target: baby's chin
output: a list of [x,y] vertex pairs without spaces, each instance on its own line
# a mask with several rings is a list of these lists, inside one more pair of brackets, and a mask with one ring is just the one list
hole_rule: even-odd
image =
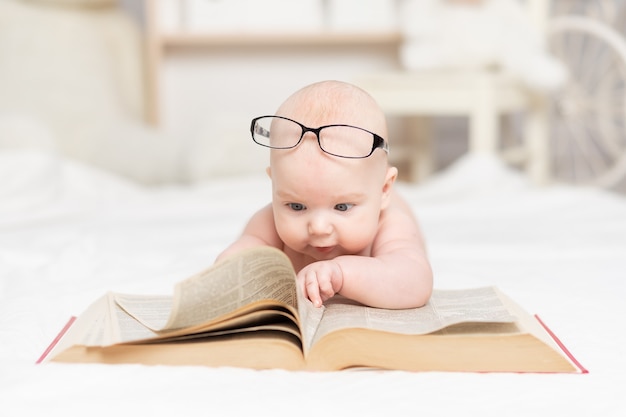
[[308,258],[307,263],[329,260],[333,259],[338,256],[346,254],[339,247],[335,246],[327,247],[307,246],[296,251],[306,258]]
[[350,255],[360,255],[361,253],[357,251],[357,252],[350,251],[340,246],[308,246],[304,252],[304,254],[312,258],[316,261],[321,261],[330,260],[335,258],[339,256]]

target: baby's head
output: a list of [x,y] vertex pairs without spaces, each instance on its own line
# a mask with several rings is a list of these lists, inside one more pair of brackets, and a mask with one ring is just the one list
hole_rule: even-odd
[[[271,149],[269,173],[272,181],[273,196],[272,201],[277,231],[284,243],[292,249],[318,260],[329,259],[345,254],[364,254],[368,252],[378,230],[380,215],[389,203],[391,187],[397,176],[397,170],[389,166],[385,147],[376,148],[369,156],[362,158],[345,158],[329,154],[321,149],[315,132],[306,132],[299,144],[291,149]],[[329,134],[340,136],[339,140],[348,143],[356,139],[371,141],[370,147],[375,143],[377,137],[387,139],[387,127],[384,115],[373,98],[358,87],[338,81],[324,81],[307,86],[290,96],[278,109],[276,115],[290,119],[310,128],[339,124],[352,126],[363,130],[353,128],[328,130]],[[354,152],[342,148],[336,153]],[[327,151],[337,150],[329,145]],[[294,124],[298,136],[298,126]],[[271,129],[278,135],[277,129]]]

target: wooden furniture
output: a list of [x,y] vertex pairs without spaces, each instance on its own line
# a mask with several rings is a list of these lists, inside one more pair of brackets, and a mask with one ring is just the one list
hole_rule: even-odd
[[[503,154],[508,160],[525,164],[529,175],[539,183],[548,178],[547,98],[531,92],[513,77],[492,69],[473,71],[398,71],[371,74],[355,77],[354,82],[369,91],[379,102],[385,112],[390,115],[407,117],[414,120],[419,133],[413,136],[407,149],[393,148],[394,160],[408,161],[411,179],[418,181],[435,171],[432,137],[429,133],[427,119],[436,116],[467,116],[469,120],[469,148],[471,152],[500,153],[500,118],[504,113],[525,112],[525,122],[523,146],[508,150]],[[403,39],[400,29],[383,32],[348,32],[326,31],[291,33],[203,33],[180,30],[172,32],[159,27],[158,0],[144,0],[145,13],[146,77],[146,119],[155,126],[160,123],[160,68],[167,52],[184,48],[239,47],[254,46],[274,48],[294,46],[387,46],[398,49]],[[549,3],[544,0],[529,0],[525,2],[534,21],[541,29],[546,25]]]
[[[417,70],[367,74],[358,78],[355,82],[373,95],[387,114],[426,119],[435,116],[467,116],[469,120],[469,152],[479,152],[500,153],[499,146],[501,135],[500,116],[507,113],[524,112],[526,116],[522,147],[508,150],[504,155],[510,161],[526,164],[526,169],[531,178],[537,182],[543,182],[548,178],[549,162],[547,111],[547,97],[532,92],[517,79],[497,69],[489,68],[470,70],[460,68],[448,70]],[[421,128],[422,136],[413,138],[412,149],[408,150],[413,180],[420,180],[434,171],[432,144],[433,138],[424,133],[429,130]],[[549,2],[542,0],[528,0],[526,4],[532,19],[540,29],[544,30],[548,14]]]
[[509,161],[519,163],[526,162],[526,170],[531,177],[538,182],[544,181],[548,175],[547,122],[546,98],[528,90],[511,76],[496,71],[486,70],[482,71],[405,71],[374,74],[357,78],[356,83],[372,94],[386,113],[390,115],[421,118],[421,127],[417,136],[411,139],[411,146],[405,151],[410,164],[410,176],[413,181],[418,181],[430,175],[435,169],[432,139],[427,126],[428,118],[436,116],[465,116],[469,117],[468,146],[470,152],[500,153],[499,146],[501,134],[500,115],[510,113],[525,111],[524,142],[523,147],[507,149],[502,155]]
[[401,33],[395,30],[385,31],[365,31],[361,32],[321,30],[313,32],[298,32],[282,33],[278,32],[262,33],[213,33],[189,32],[182,29],[176,32],[166,31],[159,27],[159,14],[158,0],[144,0],[145,28],[145,72],[146,118],[149,123],[156,125],[160,122],[159,97],[160,70],[164,57],[169,50],[185,48],[238,47],[253,46],[277,48],[281,47],[298,46],[324,47],[329,46],[388,46],[394,48],[398,46],[402,39]]

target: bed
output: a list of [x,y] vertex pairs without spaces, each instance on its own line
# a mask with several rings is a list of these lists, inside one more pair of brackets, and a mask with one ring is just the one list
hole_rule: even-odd
[[626,315],[626,198],[595,188],[561,185],[533,186],[517,171],[486,155],[467,155],[419,186],[400,182],[397,187],[413,206],[425,233],[438,288],[461,288],[494,284],[546,322],[590,373],[584,374],[413,373],[393,371],[369,371],[318,373],[222,368],[34,363],[72,314],[77,315],[106,290],[134,293],[169,294],[176,282],[211,264],[220,250],[237,236],[249,215],[269,199],[269,182],[265,175],[225,177],[187,185],[146,187],[63,157],[53,151],[3,150],[0,156],[0,414],[4,416],[41,415],[261,415],[443,415],[579,415],[616,416],[625,414],[626,364],[624,322]]

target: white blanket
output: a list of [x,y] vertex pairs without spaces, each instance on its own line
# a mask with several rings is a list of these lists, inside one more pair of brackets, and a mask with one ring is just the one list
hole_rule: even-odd
[[460,288],[495,284],[533,314],[537,312],[588,370],[589,374],[528,374],[418,373],[379,371],[321,373],[252,370],[227,368],[33,364],[71,315],[77,315],[105,291],[168,294],[178,281],[211,264],[218,253],[238,235],[250,214],[269,201],[269,182],[264,176],[222,179],[191,186],[145,188],[51,154],[20,151],[0,152],[0,416],[46,415],[53,416],[114,415],[170,416],[193,415],[338,415],[461,415],[474,414],[483,416],[574,415],[625,416],[626,347],[626,199],[595,189],[552,185],[541,189],[528,184],[520,175],[488,157],[464,157],[446,171],[422,185],[397,184],[418,215],[427,240],[438,288]]

